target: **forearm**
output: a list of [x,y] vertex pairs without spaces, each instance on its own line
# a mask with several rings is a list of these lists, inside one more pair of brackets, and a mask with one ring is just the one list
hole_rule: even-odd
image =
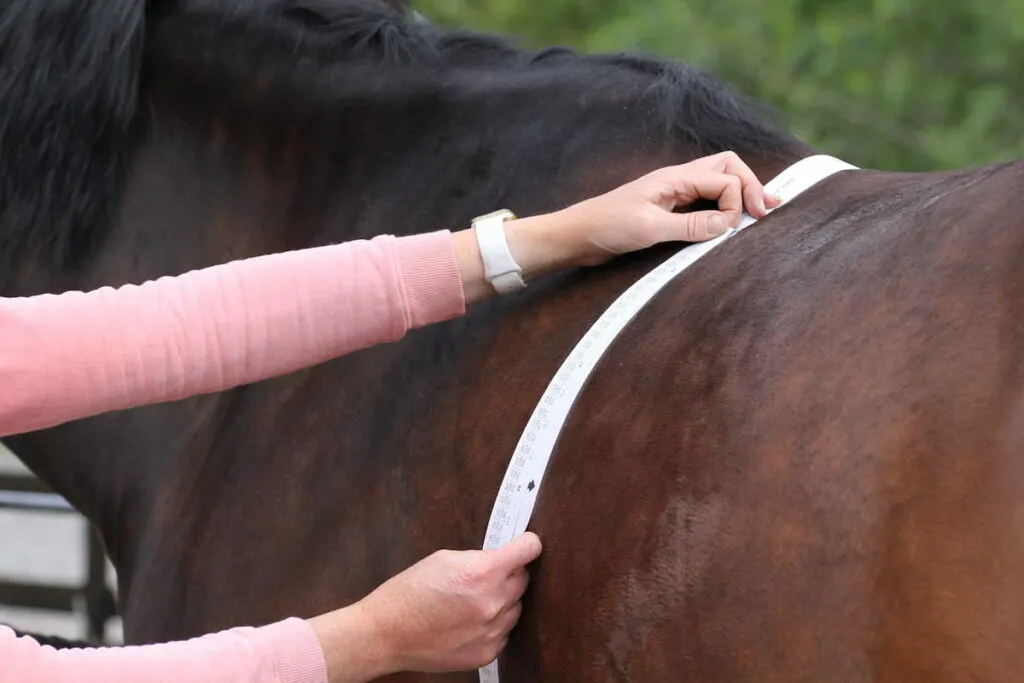
[[[528,282],[537,277],[571,265],[572,260],[568,247],[571,242],[567,237],[570,229],[568,222],[560,212],[537,216],[505,221],[505,233],[510,253],[522,269],[522,278]],[[485,278],[481,254],[473,229],[464,229],[453,234],[453,242],[466,304],[470,305],[497,295],[494,289]]]
[[136,285],[17,299],[0,299],[0,435],[30,431],[99,413],[219,391],[308,367],[377,343],[397,340],[409,329],[461,315],[465,309],[461,281],[450,234],[441,232],[407,238],[384,238],[254,258]]
[[[474,232],[465,228],[453,234],[444,231],[396,239],[388,237],[247,259],[135,285],[16,299],[0,299],[0,436],[35,430],[105,412],[221,391],[306,368],[375,344],[398,340],[410,329],[460,316],[468,305],[496,295],[486,279]],[[560,213],[506,222],[508,247],[528,280],[569,264]]]
[[10,629],[0,626],[0,683],[137,683],[205,683],[213,680],[219,683],[327,683],[326,665],[318,640],[309,623],[298,619],[290,619],[261,628],[239,628],[187,641],[156,645],[91,649],[57,650],[43,646],[28,637],[17,638]]

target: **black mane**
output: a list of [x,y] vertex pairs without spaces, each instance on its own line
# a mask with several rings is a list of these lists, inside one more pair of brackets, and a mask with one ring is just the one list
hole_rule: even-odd
[[370,1],[304,0],[279,2],[284,16],[302,16],[322,33],[315,42],[316,54],[328,54],[350,60],[356,57],[390,65],[415,64],[449,68],[521,70],[576,65],[621,68],[650,76],[658,81],[655,97],[667,135],[683,136],[702,154],[728,149],[751,155],[784,155],[803,145],[775,125],[773,109],[735,91],[705,71],[684,63],[632,53],[583,55],[567,47],[556,47],[535,51],[521,49],[509,39],[460,30],[444,32],[429,24],[404,23]]
[[139,72],[145,28],[144,3],[140,0],[6,0],[0,10],[0,272],[7,278],[26,249],[51,251],[62,265],[70,265],[73,256],[87,253],[99,227],[105,224],[125,172],[137,100]]
[[402,0],[204,0],[192,8],[189,1],[99,0],[9,0],[0,11],[0,270],[6,276],[27,253],[54,259],[58,268],[75,268],[100,245],[123,184],[137,130],[137,110],[146,81],[166,77],[172,64],[219,79],[218,89],[258,97],[253,75],[263,68],[290,73],[290,88],[322,89],[321,74],[333,73],[333,84],[344,81],[343,93],[350,97],[375,97],[390,78],[394,98],[424,88],[423,81],[441,82],[451,73],[485,82],[496,72],[527,72],[566,79],[566,68],[592,75],[612,69],[650,76],[652,85],[640,94],[656,113],[654,134],[688,141],[699,155],[729,148],[742,155],[781,156],[804,150],[803,144],[774,126],[767,112],[699,69],[683,64],[636,55],[581,55],[564,47],[530,52],[507,40],[463,31],[444,31],[428,23],[405,20]]

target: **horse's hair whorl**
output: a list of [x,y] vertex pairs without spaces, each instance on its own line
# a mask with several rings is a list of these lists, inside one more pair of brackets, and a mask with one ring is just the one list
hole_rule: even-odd
[[349,0],[340,3],[329,0],[284,0],[277,4],[278,12],[287,19],[301,23],[306,28],[321,33],[331,41],[336,48],[343,47],[352,50],[352,54],[372,57],[390,64],[404,64],[432,59],[436,56],[429,42],[410,29],[406,22],[403,8],[407,9],[407,3],[393,0]]

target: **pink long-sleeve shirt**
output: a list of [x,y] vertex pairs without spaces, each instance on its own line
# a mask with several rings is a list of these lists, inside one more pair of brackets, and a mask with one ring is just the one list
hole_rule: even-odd
[[[466,305],[450,232],[440,232],[397,238],[389,236],[238,261],[142,284],[80,292],[0,300],[0,436],[31,431],[104,412],[220,391],[298,370],[374,344],[397,340],[411,329],[462,315]],[[0,625],[0,683],[161,683],[327,683],[326,665],[317,638],[305,620],[293,618],[266,626],[237,628],[183,642],[133,647],[57,651]]]

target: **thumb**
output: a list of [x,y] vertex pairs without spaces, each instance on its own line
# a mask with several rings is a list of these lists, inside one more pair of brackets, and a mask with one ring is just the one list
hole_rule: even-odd
[[541,555],[542,547],[539,537],[534,532],[526,532],[500,547],[489,551],[493,561],[511,571],[527,565]]
[[682,213],[670,213],[665,215],[664,219],[668,222],[666,233],[670,235],[669,240],[693,242],[707,241],[724,233],[730,224],[728,216],[721,211],[707,210]]

